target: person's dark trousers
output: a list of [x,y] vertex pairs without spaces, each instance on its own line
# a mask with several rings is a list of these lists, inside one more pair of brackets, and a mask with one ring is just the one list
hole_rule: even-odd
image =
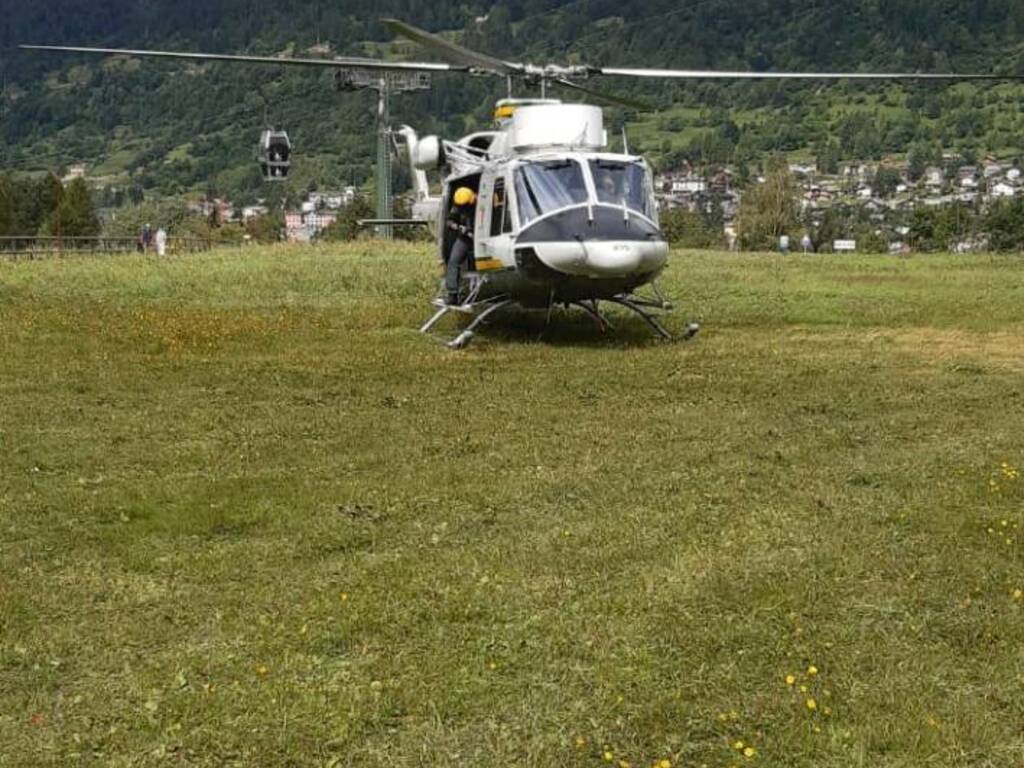
[[465,238],[460,237],[456,241],[451,250],[447,264],[445,285],[447,296],[445,301],[449,304],[457,304],[461,271],[468,260],[471,250],[471,241]]

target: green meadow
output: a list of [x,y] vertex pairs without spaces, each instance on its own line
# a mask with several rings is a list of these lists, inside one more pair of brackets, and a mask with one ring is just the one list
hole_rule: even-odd
[[675,253],[662,288],[679,302],[667,325],[678,333],[692,319],[705,327],[693,341],[658,342],[638,318],[612,310],[614,330],[602,335],[582,312],[508,313],[458,353],[418,333],[438,271],[427,248],[371,242],[320,249],[237,250],[161,260],[134,256],[0,263],[0,766],[544,766],[641,768],[1010,766],[1024,764],[1024,349],[1024,260],[991,256],[849,257]]

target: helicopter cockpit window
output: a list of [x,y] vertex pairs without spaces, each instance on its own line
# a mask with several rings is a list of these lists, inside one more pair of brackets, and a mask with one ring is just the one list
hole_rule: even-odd
[[653,216],[653,205],[648,183],[647,169],[639,163],[599,160],[590,160],[590,167],[597,195],[598,202],[620,206],[624,204],[628,208],[649,217]]
[[525,163],[515,170],[515,185],[521,223],[524,224],[542,215],[568,206],[587,203],[588,195],[581,166],[577,162],[570,160],[557,160],[551,161]]

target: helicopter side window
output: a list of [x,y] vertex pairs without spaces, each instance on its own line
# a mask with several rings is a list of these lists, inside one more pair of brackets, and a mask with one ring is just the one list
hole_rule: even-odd
[[649,190],[647,170],[643,164],[605,160],[590,160],[590,168],[596,190],[598,202],[620,206],[624,205],[628,208],[649,217],[653,217],[653,207]]
[[547,213],[569,206],[586,203],[588,196],[581,167],[577,162],[569,160],[524,163],[515,170],[515,184],[521,222],[524,224]]
[[511,231],[511,213],[506,191],[504,179],[496,179],[492,200],[490,233],[492,237]]

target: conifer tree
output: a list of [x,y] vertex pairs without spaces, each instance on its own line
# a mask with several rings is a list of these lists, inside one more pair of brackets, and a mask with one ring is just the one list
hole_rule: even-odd
[[84,180],[80,178],[71,181],[65,190],[59,209],[64,235],[73,237],[94,236],[98,235],[100,231],[100,222],[95,210],[91,194]]
[[[44,234],[60,237],[78,237],[99,235],[100,223],[96,214],[88,187],[82,179],[74,179],[66,189],[61,186],[59,195],[54,195],[58,200],[56,207],[50,211],[44,220],[41,229]],[[59,187],[60,182],[52,177]],[[52,187],[51,192],[56,190]]]
[[64,195],[64,191],[62,183],[53,173],[49,173],[36,184],[31,199],[31,205],[27,211],[26,232],[38,232],[42,234],[51,234],[60,235],[59,220],[56,232],[51,231],[50,221],[54,220]]
[[0,236],[6,236],[14,234],[13,230],[14,218],[14,212],[12,200],[12,193],[13,189],[11,181],[6,177],[0,177]]

